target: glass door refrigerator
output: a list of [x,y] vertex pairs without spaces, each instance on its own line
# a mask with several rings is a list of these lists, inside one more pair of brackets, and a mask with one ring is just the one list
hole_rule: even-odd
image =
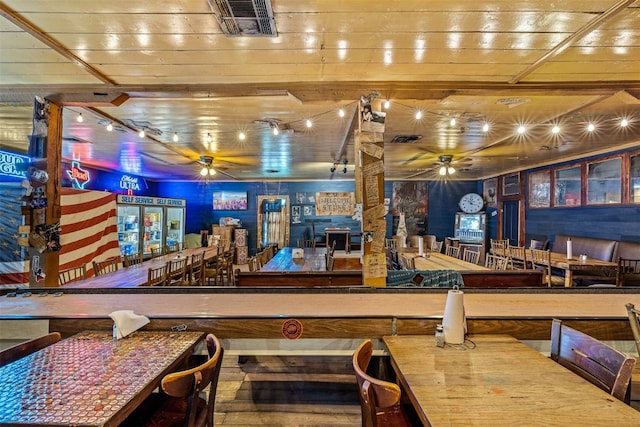
[[121,256],[138,253],[140,249],[140,206],[130,205],[117,205],[117,223],[119,246]]
[[183,208],[178,208],[166,207],[167,226],[166,239],[166,244],[171,245],[171,244],[180,243],[184,242],[184,215],[185,213]]
[[176,199],[144,196],[118,195],[117,200],[118,205],[117,212],[118,233],[121,256],[132,254],[142,250],[144,258],[151,258],[151,248],[161,248],[168,244],[184,242],[185,228],[185,215],[186,201],[182,199]]
[[143,206],[143,219],[144,233],[142,234],[143,256],[146,257],[151,257],[151,250],[161,248],[164,246],[164,229],[163,225],[164,221],[164,208],[152,206]]

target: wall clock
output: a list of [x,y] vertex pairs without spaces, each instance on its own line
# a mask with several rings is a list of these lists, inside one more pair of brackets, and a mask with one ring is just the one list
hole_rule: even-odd
[[459,202],[459,206],[462,211],[466,213],[474,213],[478,212],[482,209],[484,205],[484,201],[481,195],[474,193],[468,193],[461,197]]

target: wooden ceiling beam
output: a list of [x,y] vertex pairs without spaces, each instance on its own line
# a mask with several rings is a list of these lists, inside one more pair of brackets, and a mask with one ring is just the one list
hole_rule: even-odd
[[508,83],[519,83],[523,78],[527,76],[572,45],[575,42],[581,39],[607,20],[613,17],[635,2],[637,0],[619,0],[617,3],[573,33],[523,70],[512,78]]
[[116,82],[105,75],[77,56],[58,41],[47,34],[41,29],[26,19],[20,14],[12,9],[2,2],[0,2],[0,15],[43,43],[67,59],[75,63],[89,73],[104,83],[111,85],[116,85]]

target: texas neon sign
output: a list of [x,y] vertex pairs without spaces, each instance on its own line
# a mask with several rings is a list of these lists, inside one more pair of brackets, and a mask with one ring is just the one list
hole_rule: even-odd
[[90,181],[90,176],[89,171],[81,168],[79,161],[72,161],[70,169],[66,170],[67,174],[72,181],[72,186],[75,188],[84,189],[86,184]]

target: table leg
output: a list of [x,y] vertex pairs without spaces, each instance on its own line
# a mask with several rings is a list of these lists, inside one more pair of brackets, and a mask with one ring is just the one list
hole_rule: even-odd
[[572,287],[572,281],[573,273],[571,269],[567,269],[566,271],[565,269],[565,287]]

